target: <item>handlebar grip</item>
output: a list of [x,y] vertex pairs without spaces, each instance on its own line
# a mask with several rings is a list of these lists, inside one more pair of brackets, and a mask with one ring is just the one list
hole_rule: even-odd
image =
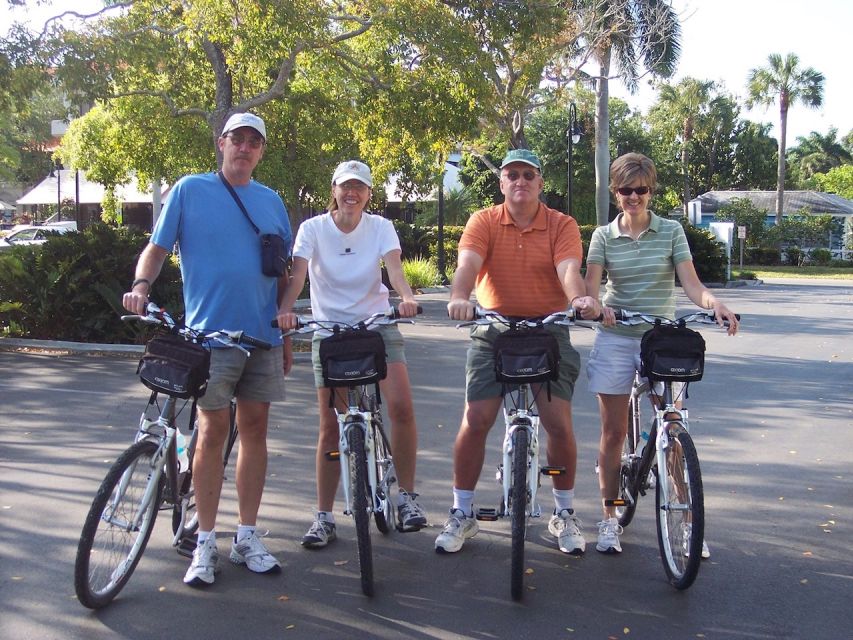
[[[396,320],[401,319],[399,312],[399,308],[396,304],[392,309],[390,316],[391,319]],[[422,305],[417,305],[416,315],[419,315],[423,313],[423,309]]]
[[271,328],[279,328],[279,325],[277,319],[273,319],[270,323]]
[[[305,323],[301,317],[297,316],[297,329],[305,327]],[[273,319],[270,323],[271,328],[280,328],[277,319]]]
[[265,350],[269,350],[273,347],[269,342],[252,337],[244,334],[240,339],[240,343],[259,348]]

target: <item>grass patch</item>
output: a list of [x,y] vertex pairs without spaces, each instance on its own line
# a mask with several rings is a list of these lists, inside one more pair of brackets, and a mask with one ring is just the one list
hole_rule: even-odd
[[801,267],[789,266],[771,266],[745,265],[743,269],[732,267],[732,278],[737,279],[742,271],[753,274],[757,279],[770,278],[792,278],[815,279],[838,279],[853,280],[853,268],[845,267],[805,266]]
[[409,284],[414,289],[418,289],[432,287],[438,284],[440,280],[440,275],[435,264],[427,259],[421,258],[416,258],[402,261],[402,267],[405,278]]

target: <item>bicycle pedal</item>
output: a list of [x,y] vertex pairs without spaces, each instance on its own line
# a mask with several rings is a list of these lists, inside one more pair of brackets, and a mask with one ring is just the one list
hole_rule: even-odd
[[176,550],[179,555],[191,558],[193,557],[193,553],[197,545],[196,541],[193,537],[189,537],[191,538],[183,537],[177,546]]
[[497,510],[493,508],[479,508],[475,516],[477,520],[484,521],[497,521],[498,517]]
[[565,467],[559,466],[543,466],[540,470],[540,474],[547,476],[561,476],[566,474],[566,470]]
[[609,507],[621,507],[628,506],[628,502],[623,499],[604,499],[604,506]]
[[340,451],[336,450],[334,451],[330,451],[325,453],[325,457],[328,461],[332,461],[335,462],[340,460]]

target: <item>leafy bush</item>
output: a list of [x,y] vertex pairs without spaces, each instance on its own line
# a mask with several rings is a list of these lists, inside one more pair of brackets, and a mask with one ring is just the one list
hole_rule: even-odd
[[726,258],[723,247],[709,231],[697,228],[682,217],[681,222],[684,228],[696,271],[699,278],[703,283],[710,282],[725,282],[727,269]]
[[773,247],[757,247],[745,250],[745,260],[750,264],[765,266],[775,266],[781,264],[781,254],[780,250]]
[[424,258],[417,258],[402,261],[402,266],[404,275],[410,286],[414,289],[418,289],[435,286],[440,283],[440,275],[437,267],[431,260]]
[[810,251],[809,258],[810,263],[820,266],[828,266],[833,258],[830,250],[823,248],[817,248]]
[[791,266],[802,266],[803,260],[805,256],[804,252],[798,247],[792,246],[785,249],[785,263]]
[[[88,226],[82,233],[69,233],[51,238],[41,246],[16,247],[0,256],[0,334],[7,336],[103,343],[143,342],[143,334],[139,328],[121,321],[119,316],[124,312],[120,300],[133,278],[137,258],[147,243],[147,235],[130,228],[114,228],[101,224]],[[167,259],[154,287],[154,300],[167,307],[176,317],[183,313],[180,272],[175,263]]]

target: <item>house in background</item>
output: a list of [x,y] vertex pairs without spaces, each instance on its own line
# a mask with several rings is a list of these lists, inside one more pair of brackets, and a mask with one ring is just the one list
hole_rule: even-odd
[[[62,219],[76,220],[79,229],[83,229],[93,221],[99,221],[102,210],[101,204],[105,194],[105,186],[87,179],[84,171],[67,170],[61,169],[53,171],[31,190],[17,200],[17,205],[22,209],[21,214],[34,223],[41,222],[56,210],[52,206],[49,214],[46,205],[59,206],[62,212]],[[122,207],[122,224],[134,226],[147,230],[152,228],[154,193],[143,191],[133,179],[130,184],[117,187],[116,196]]]
[[[853,201],[835,194],[811,191],[785,191],[783,201],[783,216],[795,215],[807,208],[812,215],[830,215],[838,221],[837,228],[841,231],[827,238],[827,246],[836,258],[849,259],[853,252],[846,248],[853,242]],[[767,211],[766,225],[771,226],[777,221],[775,215],[777,191],[710,191],[699,196],[690,202],[688,206],[691,223],[706,228],[714,221],[717,211],[736,199],[747,199],[758,209]]]

